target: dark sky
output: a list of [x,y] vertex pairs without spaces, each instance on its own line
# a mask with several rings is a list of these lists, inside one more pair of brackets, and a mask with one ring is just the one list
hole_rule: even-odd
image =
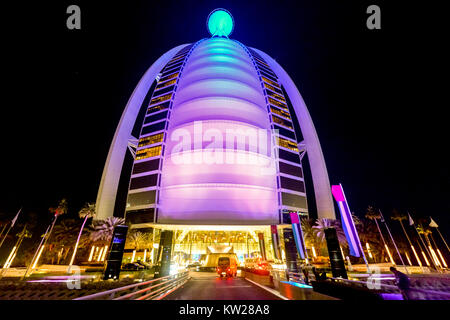
[[[12,214],[20,207],[47,216],[47,208],[66,196],[74,214],[85,201],[94,201],[110,143],[124,107],[135,86],[148,67],[163,53],[180,44],[193,42],[207,36],[206,17],[213,8],[223,7],[231,11],[235,20],[233,38],[264,51],[276,59],[289,73],[297,85],[309,109],[321,141],[331,182],[343,184],[351,209],[361,216],[368,205],[379,207],[388,215],[394,207],[413,212],[418,216],[433,216],[444,230],[449,224],[450,204],[450,175],[449,171],[447,99],[444,95],[448,81],[441,80],[449,50],[443,48],[448,35],[444,30],[444,10],[437,5],[414,5],[410,2],[394,1],[216,1],[73,1],[35,2],[3,5],[2,29],[3,73],[3,97],[1,120],[0,213]],[[66,7],[71,4],[81,5],[83,28],[79,31],[66,29]],[[382,30],[366,29],[366,7],[371,4],[380,5],[382,13]]]

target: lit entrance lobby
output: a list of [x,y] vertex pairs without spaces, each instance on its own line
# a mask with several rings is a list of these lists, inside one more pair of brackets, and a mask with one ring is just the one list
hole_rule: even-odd
[[[134,248],[132,243],[127,243],[127,251],[124,256],[125,260],[145,260],[154,264],[161,261],[164,244],[171,250],[171,268],[182,268],[194,264],[200,267],[211,268],[216,267],[217,262],[210,257],[218,254],[235,256],[238,261],[239,265],[244,266],[246,258],[261,258],[279,263],[286,259],[284,245],[278,249],[274,249],[272,238],[271,226],[239,226],[165,225],[158,224],[152,226],[152,241],[147,242],[146,247]],[[280,239],[279,244],[284,244],[283,233],[279,231]],[[279,250],[280,256],[274,250]],[[281,231],[281,225],[278,227]],[[282,258],[278,260],[277,256]]]

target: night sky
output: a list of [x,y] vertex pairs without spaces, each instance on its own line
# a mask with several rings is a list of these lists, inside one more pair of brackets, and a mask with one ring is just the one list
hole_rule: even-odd
[[[444,57],[448,57],[448,49],[443,49],[448,37],[444,32],[444,9],[437,6],[425,5],[415,6],[409,2],[359,1],[140,1],[75,1],[36,2],[2,5],[2,50],[4,54],[2,71],[3,83],[1,123],[0,218],[11,217],[22,205],[25,212],[35,212],[43,219],[49,219],[48,208],[65,196],[74,216],[85,201],[94,202],[110,143],[124,107],[135,86],[148,67],[161,55],[177,45],[194,42],[207,36],[206,17],[214,8],[225,7],[235,18],[235,30],[231,37],[268,53],[284,67],[297,85],[309,109],[320,139],[332,185],[342,182],[351,210],[362,217],[368,205],[373,205],[389,215],[393,208],[408,210],[415,216],[432,216],[440,226],[444,234],[449,235],[450,193],[450,177],[448,149],[448,117],[444,114],[449,105],[443,94],[448,90],[438,75],[444,73]],[[66,25],[66,7],[77,3],[81,8],[82,30],[67,30]],[[382,30],[366,29],[366,7],[374,3],[381,7]],[[312,183],[306,186],[312,198]]]

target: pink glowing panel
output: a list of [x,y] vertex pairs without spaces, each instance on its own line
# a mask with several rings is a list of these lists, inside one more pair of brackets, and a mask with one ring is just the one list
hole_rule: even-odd
[[278,210],[276,190],[243,185],[231,184],[200,184],[198,185],[181,185],[176,187],[164,189],[161,193],[160,203],[161,203],[158,220],[161,223],[182,223],[192,221],[197,221],[202,224],[223,224],[227,225],[238,224],[245,224],[245,221],[257,222],[261,224],[272,224],[278,222],[277,210]]
[[298,224],[300,223],[299,216],[297,213],[290,213],[291,223],[293,224],[297,223]]
[[[162,179],[161,187],[163,189],[167,187],[188,184],[210,183],[245,184],[252,185],[258,187],[264,187],[275,190],[276,186],[275,162],[268,157],[241,151],[231,151],[229,155],[225,152],[214,151],[209,154],[204,150],[198,150],[187,153],[172,155],[172,157],[167,157],[163,169],[166,174]],[[226,156],[230,156],[232,161],[237,162],[240,160],[245,163],[226,163]],[[223,159],[223,163],[210,163],[219,159]],[[199,154],[202,163],[195,163]],[[191,163],[184,163],[183,159],[189,159]],[[173,161],[171,160],[179,156],[177,160]]]
[[332,188],[332,193],[336,200],[336,201],[341,202],[345,201],[345,197],[344,196],[340,185],[332,185],[331,190]]

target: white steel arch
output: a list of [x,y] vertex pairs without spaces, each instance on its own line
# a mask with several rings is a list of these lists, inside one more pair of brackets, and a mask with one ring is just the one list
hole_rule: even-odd
[[188,44],[183,44],[172,49],[162,55],[159,59],[155,61],[140,80],[133,92],[123,112],[118,126],[115,132],[108,154],[104,168],[97,196],[96,207],[97,214],[96,219],[104,219],[108,217],[113,216],[115,203],[119,181],[130,137],[137,117],[143,102],[152,84],[156,77],[163,68],[177,52]]

